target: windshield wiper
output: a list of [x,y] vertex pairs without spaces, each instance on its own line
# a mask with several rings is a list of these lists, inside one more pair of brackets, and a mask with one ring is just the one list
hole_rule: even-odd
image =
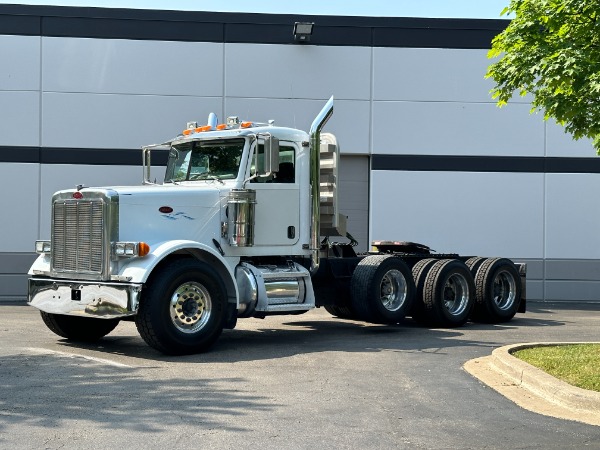
[[190,181],[195,180],[204,179],[208,179],[215,180],[219,182],[224,185],[225,183],[218,177],[208,172],[203,172],[203,173],[196,175],[194,175],[193,179],[191,176],[189,179]]

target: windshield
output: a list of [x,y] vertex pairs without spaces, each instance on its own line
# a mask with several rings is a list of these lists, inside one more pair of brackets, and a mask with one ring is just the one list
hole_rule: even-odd
[[241,138],[215,141],[191,141],[172,145],[168,159],[165,182],[174,182],[190,180],[213,179],[233,179],[237,177],[245,141]]

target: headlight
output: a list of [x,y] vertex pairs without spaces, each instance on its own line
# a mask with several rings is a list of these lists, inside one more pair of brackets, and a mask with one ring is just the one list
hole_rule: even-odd
[[150,249],[149,245],[144,242],[116,242],[114,245],[114,255],[117,257],[141,257],[145,256],[149,253]]
[[39,240],[35,242],[35,249],[36,253],[40,254],[47,253],[51,253],[51,241],[43,240]]

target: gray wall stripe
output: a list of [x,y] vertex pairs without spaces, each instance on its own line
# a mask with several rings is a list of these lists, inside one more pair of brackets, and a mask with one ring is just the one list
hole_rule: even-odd
[[172,11],[81,7],[18,5],[0,5],[0,34],[111,39],[158,40],[205,42],[223,42],[273,44],[294,44],[292,28],[295,21],[307,21],[316,23],[309,45],[348,46],[486,49],[490,47],[492,38],[507,26],[508,20],[370,17],[328,16],[281,14],[224,13],[216,12]]

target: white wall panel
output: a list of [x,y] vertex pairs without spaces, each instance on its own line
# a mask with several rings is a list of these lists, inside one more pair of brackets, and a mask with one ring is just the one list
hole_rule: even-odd
[[373,106],[373,153],[386,154],[429,154],[452,155],[475,155],[488,156],[493,155],[544,156],[544,123],[539,118],[529,114],[529,105],[513,104],[501,109],[492,104],[476,103],[402,102],[390,102],[376,101]]
[[[239,116],[241,120],[252,120],[260,122],[266,122],[271,119],[275,120],[275,125],[297,128],[308,132],[314,119],[325,104],[327,99],[312,100],[294,99],[234,98],[226,98],[225,105],[226,116]],[[335,133],[342,153],[349,154],[368,154],[369,134],[369,101],[334,100],[334,114],[327,123],[323,131]]]
[[31,164],[11,163],[13,164],[0,164],[0,192],[4,193],[0,197],[0,231],[0,252],[34,252],[38,231],[39,193],[39,164]]
[[39,92],[13,91],[0,91],[0,145],[15,146],[39,146],[40,140],[40,127],[39,123],[40,119],[39,96]]
[[292,99],[297,98],[327,98],[333,95],[341,99],[355,99],[366,100],[370,99],[371,49],[364,47],[336,47],[301,45],[231,44],[226,44],[225,57],[225,95],[229,97],[255,97]]
[[218,98],[208,98],[181,96],[156,96],[136,95],[43,93],[42,125],[42,146],[49,147],[116,148],[138,148],[146,144],[162,142],[177,135],[184,129],[188,121],[206,122],[209,113],[214,112],[221,118],[222,99]]
[[[374,75],[373,98],[377,100],[445,101],[476,102],[492,102],[489,92],[494,82],[483,78],[491,61],[487,59],[487,50],[404,48],[375,48],[373,58]],[[515,101],[524,101],[517,97]]]
[[553,157],[593,157],[597,156],[590,139],[584,138],[577,141],[569,134],[565,133],[563,127],[552,120],[548,120],[546,126],[546,156]]
[[543,174],[426,172],[373,171],[371,175],[371,239],[376,240],[401,240],[421,242],[440,252],[455,252],[466,255],[501,256],[520,258],[540,258],[543,251]]
[[117,186],[141,185],[142,171],[141,167],[129,166],[75,165],[41,165],[41,184],[40,195],[41,199],[40,230],[40,239],[50,239],[50,222],[51,198],[55,191],[74,188],[80,183],[88,187]]
[[40,37],[32,36],[22,36],[0,35],[0,71],[0,90],[39,90],[40,86]]
[[598,193],[600,189],[600,174],[546,174],[546,258],[575,259],[600,259],[600,214],[598,214]]
[[44,91],[173,95],[204,96],[223,96],[223,44],[186,42],[66,38],[44,37],[43,42],[43,82],[42,87]]

